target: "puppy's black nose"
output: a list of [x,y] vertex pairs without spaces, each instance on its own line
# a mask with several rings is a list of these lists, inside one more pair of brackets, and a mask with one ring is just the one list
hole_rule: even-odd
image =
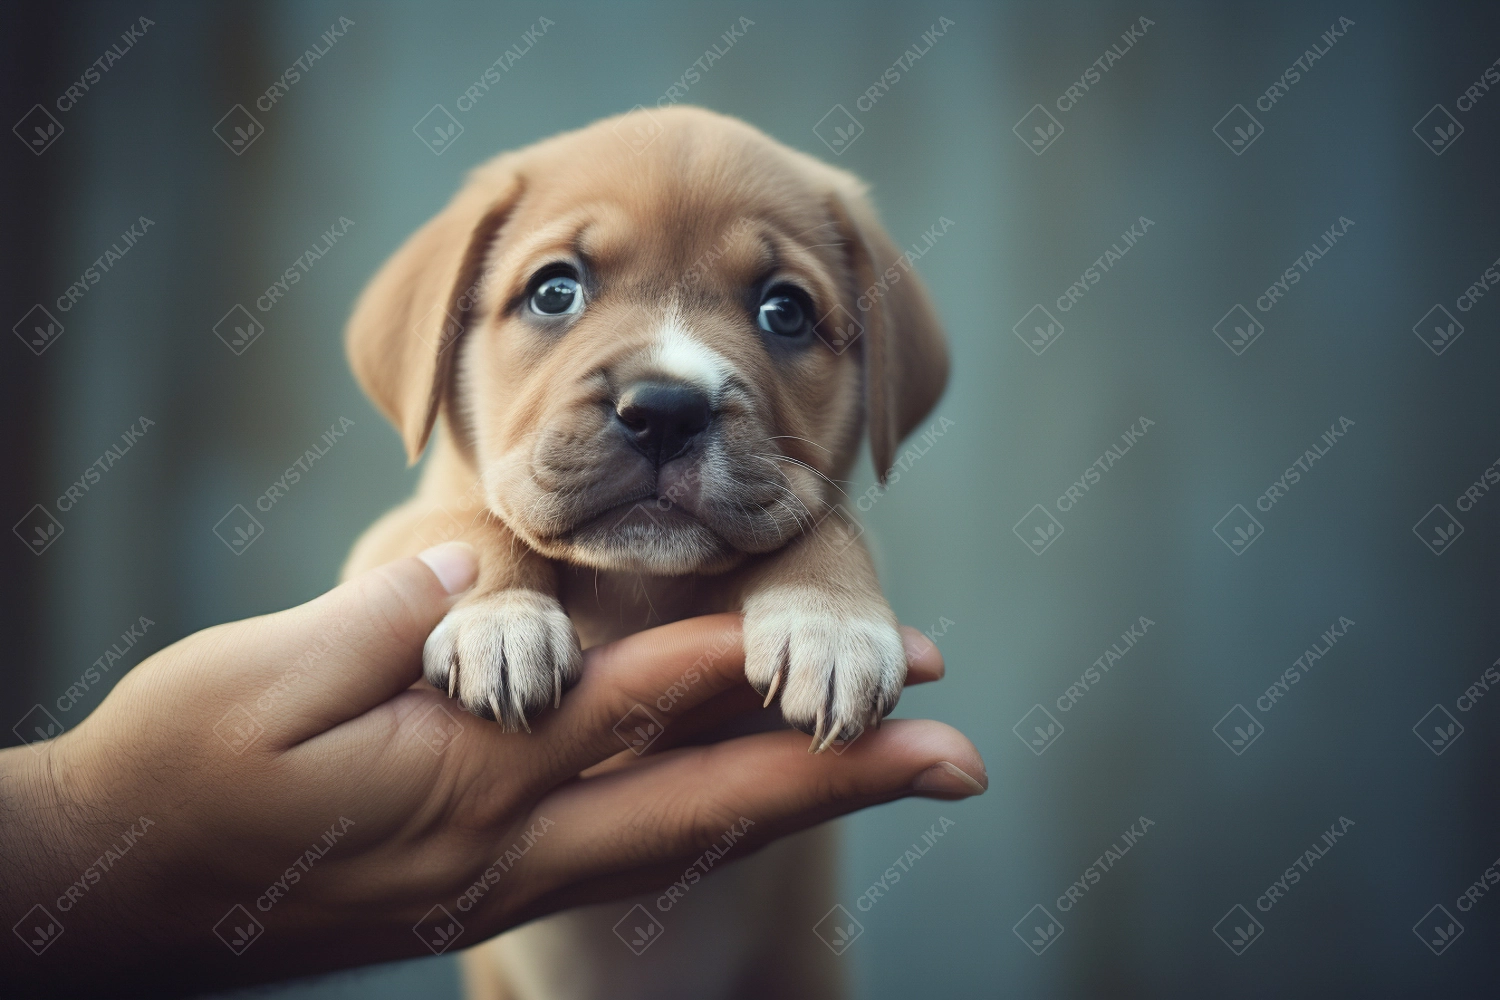
[[658,467],[685,452],[694,438],[709,426],[712,415],[710,401],[704,392],[690,385],[673,382],[641,382],[630,387],[624,392],[616,406],[616,416],[632,444]]

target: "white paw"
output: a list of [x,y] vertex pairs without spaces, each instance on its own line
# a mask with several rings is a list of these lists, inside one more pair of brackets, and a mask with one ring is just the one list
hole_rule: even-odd
[[530,590],[513,589],[481,597],[453,608],[428,637],[423,650],[424,676],[430,684],[458,700],[470,713],[498,721],[507,732],[529,727],[528,721],[548,705],[558,706],[562,691],[576,681],[581,670],[581,652],[576,630],[556,599]]
[[775,587],[752,596],[744,606],[744,638],[747,679],[769,702],[779,695],[783,716],[792,726],[813,736],[813,749],[821,751],[838,739],[851,740],[883,718],[897,703],[906,678],[905,653],[894,616],[884,601],[846,597],[803,586]]

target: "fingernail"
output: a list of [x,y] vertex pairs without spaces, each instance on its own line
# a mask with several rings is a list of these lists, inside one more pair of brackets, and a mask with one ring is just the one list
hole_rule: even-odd
[[930,767],[921,773],[912,784],[912,790],[917,793],[945,796],[967,797],[984,793],[987,786],[950,762],[943,761]]
[[453,541],[434,546],[420,553],[418,558],[430,568],[448,594],[456,594],[469,588],[476,581],[478,570],[477,556],[472,546],[463,542]]

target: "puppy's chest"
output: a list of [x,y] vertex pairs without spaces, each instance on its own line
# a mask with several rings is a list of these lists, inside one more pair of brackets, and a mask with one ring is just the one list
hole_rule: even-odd
[[559,600],[577,630],[582,648],[604,644],[646,629],[691,617],[733,610],[729,582],[724,576],[653,577],[597,571],[588,568],[559,565]]

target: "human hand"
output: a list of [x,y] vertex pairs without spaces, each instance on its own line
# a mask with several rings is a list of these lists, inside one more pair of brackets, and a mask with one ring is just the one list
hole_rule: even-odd
[[[0,897],[15,915],[40,902],[64,931],[35,958],[9,937],[6,979],[49,993],[143,979],[168,994],[297,976],[442,950],[459,935],[465,947],[537,916],[662,885],[731,825],[750,818],[747,849],[856,809],[912,794],[955,799],[979,793],[987,779],[978,753],[963,735],[935,721],[892,721],[858,739],[842,756],[808,754],[803,734],[780,730],[697,746],[690,743],[761,703],[744,679],[739,616],[716,615],[662,627],[586,652],[583,677],[557,710],[534,720],[532,734],[511,734],[463,712],[420,679],[423,640],[477,574],[471,550],[451,544],[374,570],[300,607],[205,630],[159,652],[129,673],[85,722],[50,743],[0,752],[0,854],[9,863]],[[665,726],[645,757],[628,751],[613,729],[641,703]],[[906,629],[910,683],[939,678],[943,664],[931,642]]]

